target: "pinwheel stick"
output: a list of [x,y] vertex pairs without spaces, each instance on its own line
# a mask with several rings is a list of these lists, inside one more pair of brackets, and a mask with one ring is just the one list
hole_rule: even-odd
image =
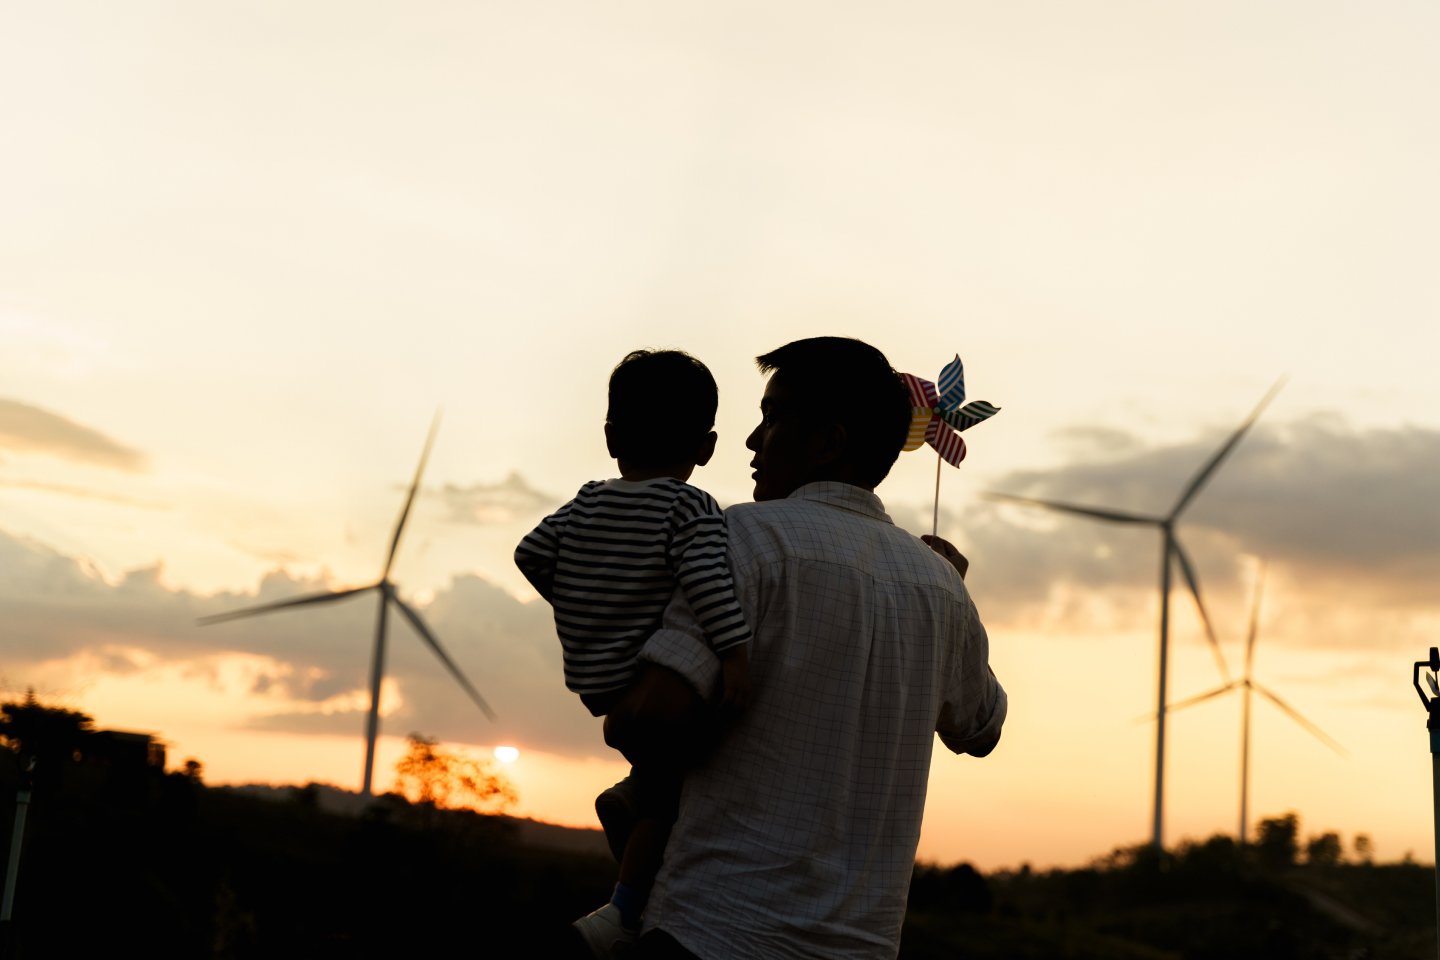
[[940,490],[941,470],[943,459],[937,454],[934,503],[932,523],[932,536],[938,536],[938,506]]

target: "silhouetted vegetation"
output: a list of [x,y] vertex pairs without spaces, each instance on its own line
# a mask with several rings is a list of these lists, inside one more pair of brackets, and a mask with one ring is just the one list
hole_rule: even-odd
[[407,739],[407,752],[397,764],[396,791],[415,798],[417,802],[439,808],[464,808],[483,812],[502,813],[512,809],[518,798],[513,785],[488,762],[458,754],[440,747],[435,739],[413,732]]
[[1291,813],[1260,822],[1257,843],[1244,848],[1227,835],[1186,843],[1158,858],[1149,845],[1121,848],[1081,869],[1036,872],[1027,867],[983,877],[968,867],[916,866],[902,956],[908,960],[1031,958],[1142,958],[1176,960],[1263,958],[1270,960],[1359,960],[1363,958],[1429,958],[1435,953],[1434,870],[1411,863],[1377,865],[1370,861],[1371,841],[1364,834],[1355,837],[1355,862],[1346,862],[1340,837],[1331,831],[1312,838],[1300,858],[1299,817]]
[[[52,776],[35,784],[15,905],[15,958],[104,956],[134,952],[149,958],[300,958],[444,955],[570,957],[566,926],[607,898],[616,871],[597,836],[575,830],[593,853],[528,842],[525,821],[411,802],[396,793],[369,800],[329,786],[241,789],[205,787],[198,760],[171,774],[150,762],[137,768],[83,750],[51,750],[20,728],[0,729],[10,749],[0,750],[0,852],[7,855],[23,746],[51,758]],[[1121,848],[1081,869],[1036,871],[1028,867],[984,875],[970,866],[916,866],[901,956],[907,960],[1025,960],[1043,958],[1342,960],[1431,957],[1434,953],[1433,870],[1413,863],[1375,865],[1368,836],[1356,836],[1349,857],[1340,836],[1326,831],[1301,842],[1299,817],[1289,814],[1262,821],[1249,848],[1224,835],[1187,843],[1159,858],[1146,846]],[[45,717],[63,737],[95,735],[87,717]]]

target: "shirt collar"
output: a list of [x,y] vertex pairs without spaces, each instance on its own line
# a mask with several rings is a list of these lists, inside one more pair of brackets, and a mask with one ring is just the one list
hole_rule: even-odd
[[814,501],[847,510],[887,523],[894,523],[886,512],[880,499],[874,492],[854,485],[838,481],[817,481],[800,486],[785,499]]

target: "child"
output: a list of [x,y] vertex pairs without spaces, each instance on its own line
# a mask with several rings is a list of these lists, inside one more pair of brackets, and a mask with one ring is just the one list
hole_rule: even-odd
[[[636,676],[639,649],[660,624],[663,611],[678,587],[705,629],[708,643],[722,662],[722,702],[738,706],[748,686],[748,628],[737,601],[728,565],[725,519],[714,499],[684,481],[713,456],[717,436],[712,429],[719,396],[714,380],[704,364],[680,351],[638,351],[628,354],[611,373],[605,434],[609,453],[617,460],[621,478],[585,483],[573,500],[545,519],[521,541],[514,562],[552,607],[563,650],[566,684],[596,717],[609,714]],[[595,956],[608,956],[614,944],[632,943],[675,815],[680,785],[679,774],[642,765],[597,800],[597,808],[621,866],[612,901],[574,924]],[[609,820],[607,807],[628,806],[632,792],[636,823],[623,843]]]

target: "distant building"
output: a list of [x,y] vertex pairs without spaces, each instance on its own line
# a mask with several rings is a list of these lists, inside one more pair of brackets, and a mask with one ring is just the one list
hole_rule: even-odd
[[82,760],[104,764],[116,770],[140,770],[151,768],[163,771],[166,763],[166,750],[164,742],[154,735],[146,733],[110,730],[99,730],[86,739]]

